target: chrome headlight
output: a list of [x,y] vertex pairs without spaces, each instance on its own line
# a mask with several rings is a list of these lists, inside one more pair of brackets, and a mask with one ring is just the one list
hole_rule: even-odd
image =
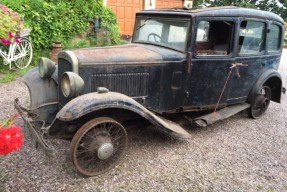
[[75,73],[71,72],[65,72],[62,76],[61,82],[61,86],[62,92],[65,97],[74,97],[79,95],[82,91],[84,86],[84,82],[83,80],[80,76]]
[[50,78],[54,72],[56,68],[56,63],[49,59],[44,57],[41,57],[39,60],[38,64],[40,77],[43,78]]

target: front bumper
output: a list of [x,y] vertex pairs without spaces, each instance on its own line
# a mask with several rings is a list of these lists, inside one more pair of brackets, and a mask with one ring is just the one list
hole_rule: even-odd
[[[46,142],[44,138],[44,137],[47,133],[45,128],[44,127],[45,122],[43,121],[35,120],[33,119],[38,117],[37,116],[32,110],[25,108],[19,104],[19,100],[17,97],[14,102],[14,106],[22,118],[25,124],[25,127],[27,127],[31,134],[33,138],[34,139],[35,139],[37,145],[35,146],[40,146],[44,151],[47,156],[54,156],[54,151]],[[36,127],[35,125],[32,125],[37,122],[39,122],[42,124],[40,127]]]

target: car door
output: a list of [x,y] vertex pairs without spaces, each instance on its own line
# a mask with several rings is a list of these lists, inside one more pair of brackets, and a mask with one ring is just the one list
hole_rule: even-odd
[[231,67],[234,62],[233,51],[233,41],[236,18],[219,18],[214,17],[212,18],[198,18],[196,21],[196,32],[192,49],[193,51],[193,57],[191,63],[191,69],[187,76],[186,97],[184,104],[185,110],[193,110],[212,109],[216,107],[225,106],[227,102],[227,97],[230,86],[230,82],[229,80],[233,74]]
[[163,56],[164,60],[161,66],[161,77],[160,81],[161,86],[160,91],[160,96],[159,107],[158,111],[168,113],[172,113],[180,111],[184,103],[185,82],[186,80],[185,76],[186,56],[185,50],[186,50],[188,40],[188,36],[190,28],[190,19],[178,19],[174,20],[168,20],[166,21],[161,34],[161,44],[172,49],[163,49],[157,48],[156,52],[157,51]]
[[228,97],[228,104],[232,104],[244,102],[246,101],[248,94],[258,76],[267,66],[267,60],[265,48],[265,38],[267,23],[266,21],[251,19],[242,19],[240,22],[238,32],[236,51],[237,52],[235,60],[236,68],[235,67],[236,73],[232,78]]

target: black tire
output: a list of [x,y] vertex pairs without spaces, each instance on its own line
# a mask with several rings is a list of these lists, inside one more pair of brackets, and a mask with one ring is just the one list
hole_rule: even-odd
[[266,112],[271,100],[271,90],[269,86],[267,86],[263,85],[260,90],[258,94],[255,95],[251,100],[251,106],[248,110],[248,114],[250,117],[255,119],[259,117],[265,113]]
[[70,146],[72,161],[78,171],[82,174],[86,176],[95,176],[103,173],[113,168],[119,161],[125,152],[125,149],[127,145],[127,136],[125,128],[119,123],[111,118],[105,117],[101,117],[90,120],[86,123],[77,131],[72,140]]

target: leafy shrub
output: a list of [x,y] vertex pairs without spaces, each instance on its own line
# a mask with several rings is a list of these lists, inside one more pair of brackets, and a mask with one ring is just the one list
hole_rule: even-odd
[[0,37],[3,45],[4,44],[10,44],[11,42],[12,41],[16,39],[12,37],[16,37],[18,32],[24,27],[23,21],[21,19],[20,14],[19,16],[17,12],[15,12],[4,5],[0,4],[0,27],[1,25],[0,32]]
[[31,36],[34,48],[39,49],[48,48],[53,40],[61,41],[65,46],[74,37],[78,34],[85,32],[88,29],[89,23],[95,16],[99,17],[102,23],[102,27],[106,30],[106,37],[111,44],[116,44],[120,43],[119,32],[116,21],[116,17],[110,9],[102,5],[102,1],[96,0],[19,0],[15,1],[7,0],[0,0],[0,3],[4,4],[21,14],[24,15],[25,22],[31,29]]

